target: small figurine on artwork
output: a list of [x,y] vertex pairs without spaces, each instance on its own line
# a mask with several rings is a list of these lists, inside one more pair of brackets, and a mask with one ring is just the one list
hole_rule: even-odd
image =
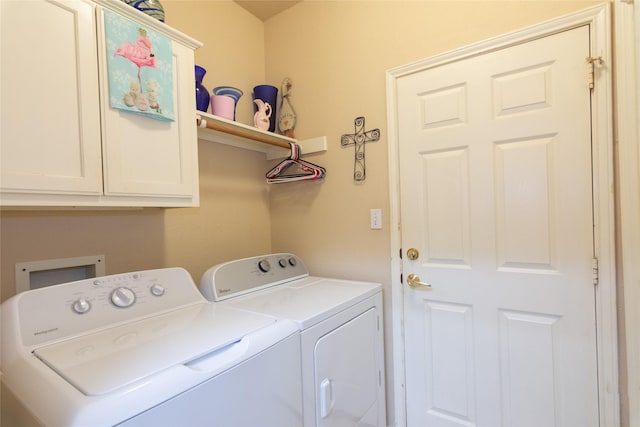
[[280,134],[291,138],[295,138],[294,133],[296,122],[296,115],[289,98],[292,85],[292,82],[290,78],[285,78],[282,83],[282,103],[280,108],[279,125]]
[[162,114],[162,109],[160,108],[159,101],[159,86],[158,82],[152,79],[148,79],[146,82],[147,90],[147,96],[149,103],[149,107],[158,113]]
[[132,80],[130,84],[130,91],[124,94],[123,99],[124,104],[129,107],[133,107],[135,105],[136,99],[140,96],[141,90],[139,81]]

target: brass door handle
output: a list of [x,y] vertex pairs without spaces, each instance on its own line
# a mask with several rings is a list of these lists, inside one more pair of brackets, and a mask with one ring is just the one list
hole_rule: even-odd
[[431,285],[427,283],[421,282],[420,277],[414,274],[409,274],[407,277],[407,284],[413,288],[428,290],[429,290],[433,287]]

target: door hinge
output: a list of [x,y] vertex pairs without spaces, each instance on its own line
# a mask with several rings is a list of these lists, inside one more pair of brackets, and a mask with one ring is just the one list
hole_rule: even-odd
[[601,65],[603,61],[601,56],[596,57],[586,57],[587,69],[587,81],[589,89],[594,89],[595,79],[595,64]]
[[592,262],[592,274],[593,284],[594,286],[599,284],[599,272],[598,259],[593,257]]

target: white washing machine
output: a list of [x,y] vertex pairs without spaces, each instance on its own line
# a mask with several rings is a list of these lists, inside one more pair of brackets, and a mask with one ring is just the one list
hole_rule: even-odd
[[300,339],[297,326],[292,322],[211,303],[203,298],[188,273],[184,269],[170,268],[113,275],[63,284],[20,293],[2,304],[2,414],[4,426],[151,426],[155,427],[196,426],[302,426]]
[[381,284],[341,280],[311,276],[302,261],[296,255],[281,253],[230,261],[210,268],[201,278],[200,289],[205,297],[218,305],[271,316],[277,319],[294,321],[300,329],[304,426],[386,426],[382,304]]

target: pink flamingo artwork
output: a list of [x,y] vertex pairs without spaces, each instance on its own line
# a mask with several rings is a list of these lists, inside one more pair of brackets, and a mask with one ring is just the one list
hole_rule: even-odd
[[156,58],[153,52],[151,41],[147,37],[147,33],[145,29],[139,27],[138,32],[139,34],[136,38],[136,42],[126,42],[120,45],[115,52],[114,55],[119,55],[131,61],[138,67],[138,80],[142,88],[140,73],[140,69],[144,66],[151,67],[156,67]]

